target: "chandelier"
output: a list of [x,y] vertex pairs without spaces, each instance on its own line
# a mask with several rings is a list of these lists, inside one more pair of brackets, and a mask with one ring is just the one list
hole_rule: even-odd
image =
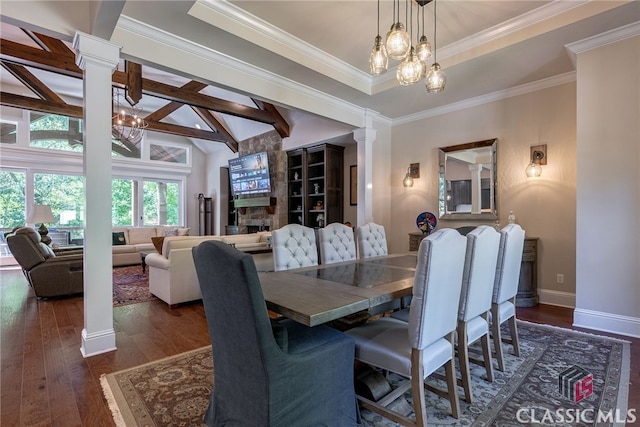
[[114,89],[114,108],[117,113],[113,116],[112,123],[112,138],[120,142],[125,145],[134,145],[138,146],[144,135],[144,131],[148,127],[148,123],[144,119],[140,117],[141,109],[134,106],[126,107],[121,103],[121,99],[122,95],[119,89]]
[[[436,49],[436,0],[410,0],[405,0],[405,18],[409,32],[400,20],[400,0],[393,0],[393,22],[384,42],[379,34],[380,16],[380,1],[378,0],[377,26],[378,30],[370,56],[370,72],[375,75],[381,74],[387,71],[388,65],[388,58],[401,61],[396,71],[396,78],[401,85],[411,85],[425,78],[425,87],[429,93],[437,93],[443,91],[446,83],[446,76],[437,62],[435,53]],[[434,47],[432,52],[431,44],[425,35],[424,12],[425,6],[432,1],[434,2]],[[416,14],[416,20],[417,34],[421,34],[413,46],[411,40],[413,33],[413,1],[415,1],[421,9]],[[427,62],[433,57],[433,65]]]

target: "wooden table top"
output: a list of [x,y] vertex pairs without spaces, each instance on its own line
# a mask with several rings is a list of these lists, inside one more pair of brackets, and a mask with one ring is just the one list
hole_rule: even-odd
[[314,326],[344,317],[411,294],[417,259],[417,253],[384,256],[275,272],[259,273],[263,293],[269,309],[308,326]]

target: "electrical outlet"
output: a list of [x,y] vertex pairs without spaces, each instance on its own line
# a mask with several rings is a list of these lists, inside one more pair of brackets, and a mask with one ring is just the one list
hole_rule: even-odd
[[556,280],[558,284],[560,284],[564,283],[564,274],[557,274],[557,278]]

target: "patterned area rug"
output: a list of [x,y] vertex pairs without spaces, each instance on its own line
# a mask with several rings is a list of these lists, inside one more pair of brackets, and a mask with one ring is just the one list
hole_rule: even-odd
[[149,292],[148,277],[148,273],[143,273],[140,265],[135,266],[119,267],[113,268],[113,307],[148,301],[158,299]]
[[[628,396],[630,352],[629,342],[574,331],[519,321],[518,325],[521,342],[521,357],[512,356],[510,346],[505,346],[505,372],[496,371],[493,384],[484,380],[484,368],[472,366],[472,383],[474,402],[470,405],[461,398],[461,417],[456,420],[449,415],[450,407],[448,401],[427,391],[428,425],[447,426],[515,426],[531,423],[539,425],[595,425],[594,418],[601,412],[604,421],[596,425],[622,425],[626,413]],[[213,382],[211,347],[203,348],[100,377],[103,389],[117,426],[199,426],[208,404]],[[569,368],[577,366],[592,375],[592,394],[577,402],[559,391],[559,377]],[[397,426],[397,424],[364,408],[361,412],[364,426]],[[404,379],[392,374],[389,378],[393,388]],[[403,398],[412,405],[409,391]]]

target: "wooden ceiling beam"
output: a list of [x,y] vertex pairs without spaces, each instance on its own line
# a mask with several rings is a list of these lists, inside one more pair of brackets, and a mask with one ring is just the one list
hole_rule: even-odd
[[56,53],[60,55],[71,57],[71,58],[75,58],[75,53],[62,41],[46,35],[31,31],[32,30],[22,29],[23,32],[28,36],[39,46],[44,50],[50,52]]
[[60,104],[66,104],[65,101],[23,66],[9,63],[2,62],[2,67],[4,68],[34,93],[43,99]]
[[135,106],[142,98],[142,65],[140,64],[125,60],[125,72],[127,76],[127,82],[125,90],[125,98],[131,106]]
[[[143,79],[143,93],[160,98],[210,110],[271,125],[275,124],[275,120],[270,113],[259,109],[253,108],[237,103],[221,99],[193,91],[186,91],[179,87],[148,79]],[[113,81],[116,86],[123,88],[126,84],[126,73],[117,70],[113,75]]]
[[[184,106],[184,104],[177,102],[173,101],[146,116],[145,119],[159,121],[166,117],[175,111]],[[192,80],[180,87],[185,90],[198,92],[208,86],[207,84],[195,81]]]
[[273,104],[258,100],[254,98],[251,98],[256,105],[260,109],[268,112],[274,117],[275,121],[273,125],[276,130],[282,138],[289,137],[290,135],[290,129],[289,125]]
[[83,72],[75,63],[75,57],[70,57],[28,46],[4,39],[0,39],[0,60],[25,66],[29,66],[55,73],[77,78],[83,78]]
[[[45,100],[27,97],[6,92],[0,92],[0,104],[4,106],[37,111],[45,113],[63,115],[75,118],[83,118],[83,108],[66,104],[60,104]],[[178,125],[168,124],[145,119],[149,125],[147,129],[163,133],[200,139],[217,142],[221,142],[226,143],[226,139],[221,133],[212,131],[201,130]]]
[[239,144],[235,139],[225,128],[210,111],[201,108],[195,107],[191,107],[194,111],[209,127],[217,129],[218,132],[225,136],[226,140],[225,142],[228,147],[235,153],[237,153],[239,149]]

